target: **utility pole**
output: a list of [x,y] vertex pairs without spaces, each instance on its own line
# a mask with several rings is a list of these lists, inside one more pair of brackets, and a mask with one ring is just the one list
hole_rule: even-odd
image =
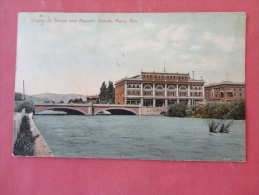
[[22,99],[26,100],[25,95],[25,88],[24,79],[23,81],[23,96],[24,98]]
[[165,59],[164,62],[164,72],[166,72],[165,67]]

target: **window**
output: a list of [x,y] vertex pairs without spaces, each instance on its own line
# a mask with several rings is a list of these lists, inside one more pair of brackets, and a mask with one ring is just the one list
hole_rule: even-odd
[[155,92],[156,96],[164,96],[164,87],[162,85],[158,85],[156,88],[156,91]]
[[184,97],[182,96],[187,96],[187,88],[185,86],[182,86],[179,88],[180,96]]
[[233,93],[231,92],[227,92],[227,96],[229,97],[233,97]]
[[128,99],[127,100],[127,105],[139,105],[140,104],[140,100]]
[[171,86],[168,86],[167,91],[167,96],[176,96],[176,89],[173,85],[169,85]]
[[147,106],[148,107],[153,106],[153,100],[145,100],[144,98],[143,102],[143,106]]
[[145,85],[144,88],[144,96],[151,96],[152,95],[151,91],[152,93],[152,87],[149,85]]
[[144,96],[151,96],[151,91],[144,91]]
[[152,90],[152,87],[149,85],[145,85],[144,88],[144,90]]

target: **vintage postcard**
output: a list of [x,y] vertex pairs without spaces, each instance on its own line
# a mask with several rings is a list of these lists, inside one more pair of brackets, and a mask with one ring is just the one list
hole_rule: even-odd
[[186,161],[213,161],[246,162],[245,145],[245,45],[246,13],[223,13],[18,13],[17,53],[14,118],[13,156],[62,157],[120,159],[165,160]]

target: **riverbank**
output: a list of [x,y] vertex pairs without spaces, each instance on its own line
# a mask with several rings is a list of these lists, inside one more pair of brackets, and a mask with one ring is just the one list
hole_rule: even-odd
[[[37,128],[32,118],[33,114],[32,113],[28,114],[26,114],[24,110],[20,113],[14,113],[14,124],[13,139],[13,143],[14,151],[17,151],[17,148],[20,145],[16,143],[18,139],[18,142],[22,142],[27,144],[28,145],[24,147],[32,147],[28,150],[32,150],[33,151],[26,154],[26,152],[25,151],[21,151],[22,148],[18,148],[18,150],[20,150],[22,154],[23,155],[16,155],[19,156],[26,156],[47,157],[53,157],[52,153],[46,142],[41,134]],[[28,130],[24,129],[24,132],[21,132],[21,127],[25,125],[27,118],[28,120],[28,127],[29,132],[25,132]],[[22,137],[26,135],[30,137]],[[26,117],[26,119],[23,118]],[[30,142],[28,143],[25,142]]]

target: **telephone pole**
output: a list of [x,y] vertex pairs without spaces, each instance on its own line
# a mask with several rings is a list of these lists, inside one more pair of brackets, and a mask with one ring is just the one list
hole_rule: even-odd
[[23,99],[26,100],[25,95],[25,88],[24,79],[23,81]]

